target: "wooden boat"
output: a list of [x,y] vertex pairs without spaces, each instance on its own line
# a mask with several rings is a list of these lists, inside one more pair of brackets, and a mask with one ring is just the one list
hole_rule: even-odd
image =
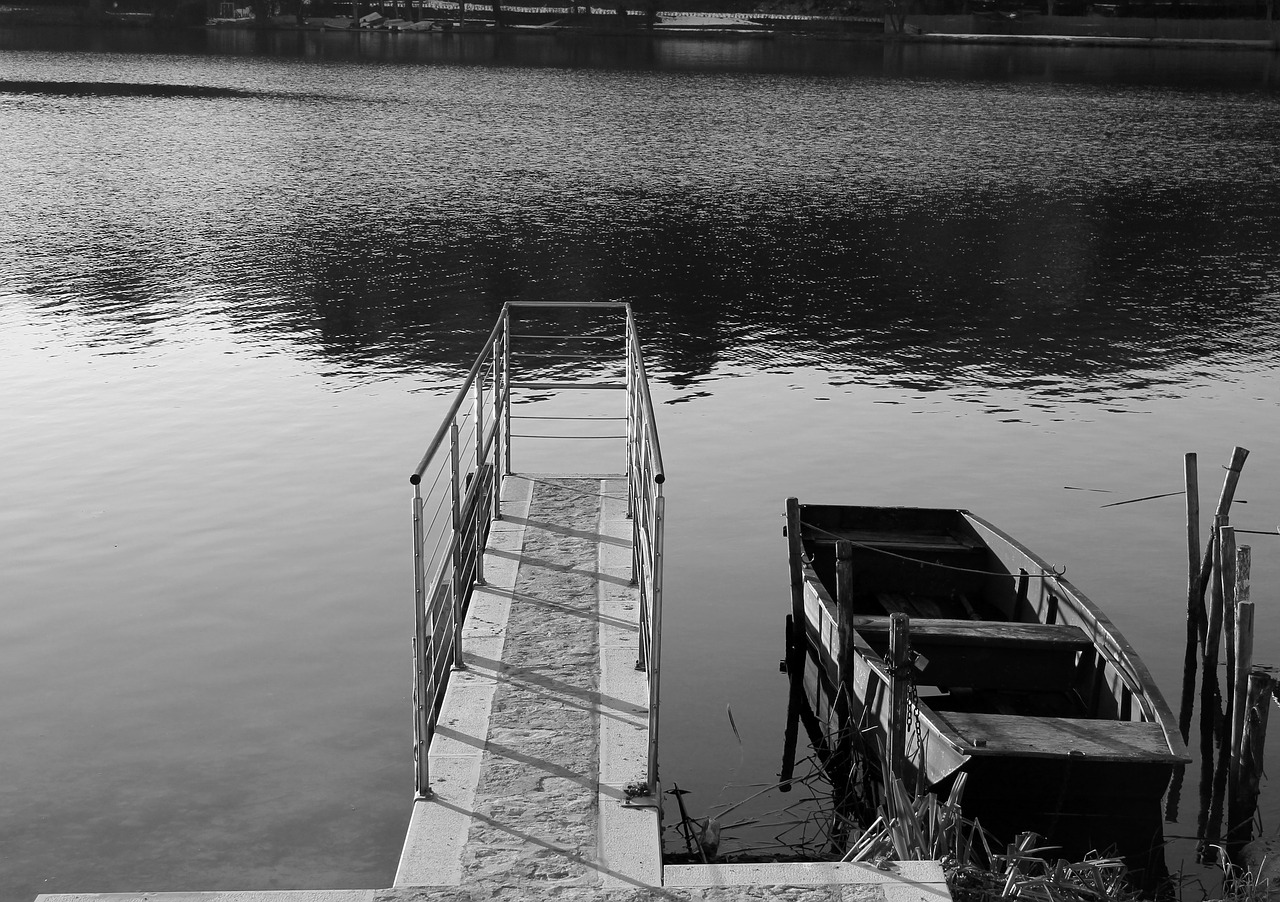
[[[849,722],[884,737],[889,731],[891,672],[886,662],[892,614],[908,614],[910,647],[918,656],[910,669],[917,699],[906,719],[904,773],[909,786],[946,791],[957,773],[968,772],[963,805],[966,815],[1016,830],[1035,830],[1064,845],[1104,848],[1109,830],[1136,816],[1159,831],[1159,804],[1175,766],[1190,761],[1170,710],[1137,653],[1093,603],[1036,555],[983,519],[963,510],[897,508],[802,504],[788,500],[788,535],[793,598],[794,639],[807,638],[813,688],[825,683],[829,700],[844,695]],[[848,562],[837,579],[837,545]],[[814,706],[834,717],[837,712],[829,702]]]

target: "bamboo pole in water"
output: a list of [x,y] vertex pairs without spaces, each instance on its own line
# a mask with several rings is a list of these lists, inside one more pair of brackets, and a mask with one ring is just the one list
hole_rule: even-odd
[[1215,514],[1208,552],[1212,558],[1210,581],[1210,598],[1205,645],[1203,651],[1203,662],[1205,680],[1216,679],[1216,673],[1223,622],[1223,600],[1221,573],[1221,532],[1226,520],[1225,514]]
[[[1248,714],[1247,708],[1248,678],[1252,671],[1253,649],[1254,604],[1243,597],[1237,604],[1235,667],[1233,678],[1233,698],[1230,734],[1231,750],[1230,768],[1228,780],[1230,807],[1229,823],[1239,825],[1237,814],[1242,805],[1240,792],[1243,731]],[[1239,550],[1246,552],[1247,560],[1248,547]]]
[[1237,548],[1234,528],[1229,525],[1224,518],[1220,534],[1220,576],[1222,587],[1222,616],[1225,657],[1225,709],[1222,735],[1220,741],[1234,752],[1234,746],[1230,745],[1231,726],[1233,722],[1237,653],[1236,630],[1236,556]]
[[[1227,469],[1227,473],[1214,515],[1228,515],[1243,466],[1249,453],[1247,449],[1237,446],[1233,450],[1231,462]],[[1211,536],[1210,544],[1205,548],[1200,573],[1201,594],[1209,581],[1212,566],[1216,536]]]

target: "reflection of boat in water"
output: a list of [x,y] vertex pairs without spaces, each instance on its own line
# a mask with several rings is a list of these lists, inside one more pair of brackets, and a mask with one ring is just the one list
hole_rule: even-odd
[[[918,656],[910,669],[917,698],[905,726],[903,771],[908,783],[945,792],[959,771],[968,773],[963,809],[990,830],[1034,830],[1078,854],[1115,843],[1143,852],[1160,837],[1159,803],[1175,766],[1189,760],[1170,711],[1140,659],[1103,613],[1088,599],[1031,552],[984,520],[965,511],[800,504],[788,501],[788,529],[794,612],[803,607],[805,692],[815,713],[827,719],[843,717],[884,737],[889,733],[891,671],[886,662],[892,614],[908,614],[910,647]],[[843,680],[847,706],[832,703]],[[841,547],[843,577],[837,578],[837,542]]]

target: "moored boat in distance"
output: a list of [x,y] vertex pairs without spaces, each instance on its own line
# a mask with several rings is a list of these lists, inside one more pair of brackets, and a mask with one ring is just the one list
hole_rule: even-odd
[[1190,760],[1169,708],[1138,655],[1098,607],[1035,554],[985,520],[964,510],[802,504],[789,498],[787,527],[793,599],[793,646],[807,650],[804,681],[815,709],[886,738],[890,731],[892,668],[886,663],[892,614],[908,615],[913,705],[904,728],[902,770],[907,786],[946,792],[958,773],[968,773],[962,809],[1005,840],[1001,830],[1039,832],[1071,855],[1118,846],[1131,856],[1148,852],[1160,843],[1160,802],[1175,767]]

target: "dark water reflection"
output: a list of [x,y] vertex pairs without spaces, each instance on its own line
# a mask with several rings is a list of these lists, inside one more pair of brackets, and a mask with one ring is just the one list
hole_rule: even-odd
[[[610,217],[591,212],[565,227],[500,221],[465,224],[416,218],[388,225],[350,224],[341,231],[301,229],[259,265],[222,313],[237,331],[295,337],[305,346],[351,366],[377,365],[407,372],[459,370],[468,366],[478,336],[506,298],[553,296],[580,299],[631,299],[651,329],[650,352],[671,381],[687,385],[723,366],[817,367],[857,379],[925,391],[970,383],[1100,400],[1115,392],[1154,391],[1204,376],[1253,348],[1280,345],[1273,264],[1280,256],[1280,236],[1269,227],[1270,208],[1253,195],[1233,205],[1230,225],[1221,221],[1221,196],[1191,185],[1163,196],[1157,209],[1145,194],[1045,200],[1036,192],[983,192],[932,208],[908,198],[880,197],[873,210],[857,202],[815,211],[804,198],[774,194],[770,205],[691,205],[688,196],[623,195],[612,200]],[[111,264],[63,276],[42,307],[104,320],[104,341],[115,346],[149,340],[149,328],[173,313],[163,288],[176,262],[147,258],[146,244],[124,236],[110,254]],[[1215,221],[1222,231],[1203,247]],[[289,274],[285,286],[269,270]]]
[[[1165,198],[1167,214],[1153,232],[1155,213],[1141,198],[1095,197],[1089,205],[982,193],[937,211],[882,197],[884,207],[902,206],[897,216],[864,209],[805,211],[801,199],[773,195],[773,205],[752,210],[691,210],[683,198],[632,198],[609,220],[590,219],[570,229],[513,231],[498,225],[486,234],[442,242],[421,237],[438,231],[429,223],[409,223],[405,235],[348,236],[343,254],[324,253],[341,243],[333,236],[313,236],[303,255],[326,259],[310,297],[297,299],[293,320],[318,324],[321,339],[331,353],[361,355],[377,349],[409,369],[440,362],[441,347],[404,341],[414,334],[434,334],[454,318],[488,320],[502,298],[519,297],[544,262],[566,253],[587,283],[559,293],[586,299],[626,297],[656,326],[649,346],[674,381],[693,381],[723,365],[813,366],[906,388],[935,389],[970,380],[1003,387],[1043,385],[1045,393],[1109,392],[1138,380],[1153,388],[1207,374],[1219,354],[1233,358],[1249,346],[1277,344],[1273,277],[1264,263],[1280,254],[1280,240],[1264,226],[1270,211],[1235,208],[1234,227],[1220,237],[1212,259],[1191,260],[1220,199],[1189,189]],[[387,272],[410,281],[414,271],[444,272],[462,255],[481,259],[466,298],[433,292],[426,302],[367,297],[360,288]],[[663,207],[670,216],[638,218],[632,210]],[[1247,260],[1260,269],[1254,282],[1240,270]],[[467,357],[468,341],[461,342],[457,365]]]
[[[630,299],[638,312],[659,400],[663,406],[673,519],[668,578],[685,603],[672,607],[666,769],[702,803],[724,791],[726,760],[744,782],[775,773],[786,697],[774,671],[786,589],[775,512],[786,494],[866,493],[870,503],[973,504],[1053,559],[1088,560],[1085,590],[1118,599],[1117,617],[1142,649],[1177,648],[1182,630],[1158,605],[1180,595],[1177,521],[1119,507],[1109,521],[1062,484],[1169,491],[1148,456],[1205,442],[1249,441],[1259,462],[1280,454],[1274,406],[1280,337],[1280,142],[1274,54],[890,45],[857,42],[578,40],[563,37],[0,31],[0,370],[8,419],[0,532],[10,561],[4,684],[29,686],[0,704],[0,729],[20,740],[0,830],[15,852],[0,882],[23,900],[40,891],[387,885],[407,811],[404,478],[447,394],[506,298]],[[1265,526],[1280,495],[1273,468],[1259,463],[1249,510]],[[749,748],[714,728],[730,699]],[[51,798],[122,813],[124,831]],[[1171,694],[1181,655],[1148,661]],[[194,844],[226,854],[173,865]],[[54,675],[40,662],[52,653],[77,663]]]

